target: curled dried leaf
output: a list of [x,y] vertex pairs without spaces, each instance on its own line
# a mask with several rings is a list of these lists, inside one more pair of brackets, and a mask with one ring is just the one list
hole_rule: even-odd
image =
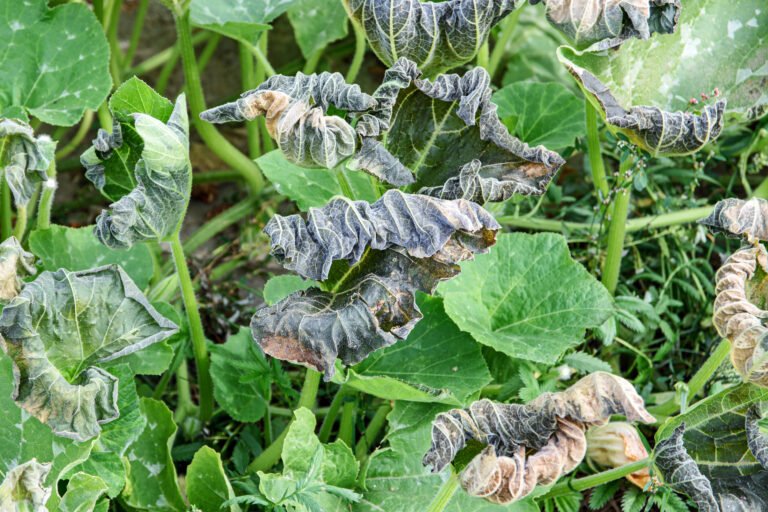
[[402,57],[412,60],[428,75],[434,75],[472,60],[486,40],[492,27],[522,2],[518,0],[449,0],[435,3],[422,0],[344,0],[352,20],[362,25],[372,49],[385,64],[390,65]]
[[110,158],[114,150],[121,148],[124,142],[123,137],[122,126],[117,117],[113,117],[112,133],[100,128],[96,137],[92,142],[92,147],[82,154],[80,159],[81,163],[85,169],[85,176],[90,181],[102,192],[106,184],[106,172],[104,161]]
[[274,216],[263,230],[271,239],[272,253],[285,268],[292,270],[309,279],[326,280],[333,261],[346,260],[351,264],[356,264],[368,249],[383,250],[393,247],[403,248],[411,257],[428,259],[444,249],[449,240],[455,241],[453,250],[460,248],[470,254],[491,246],[499,226],[493,217],[479,205],[465,200],[450,201],[390,190],[373,204],[363,201],[353,201],[339,196],[321,208],[310,208],[305,221],[300,215]]
[[[135,188],[129,193],[110,205],[110,210],[102,211],[96,221],[95,234],[102,243],[113,248],[128,248],[134,244],[149,240],[167,241],[177,233],[180,228],[189,200],[192,182],[192,171],[189,156],[189,127],[185,98],[182,94],[177,100],[173,111],[167,124],[147,114],[135,114],[135,128],[144,144],[140,159],[134,169]],[[104,139],[105,148],[114,147],[116,140],[113,135],[111,141]],[[97,171],[92,170],[92,176],[98,176]]]
[[52,463],[41,464],[35,458],[16,466],[8,472],[0,485],[0,510],[9,511],[47,512],[46,504],[52,493],[52,487],[45,487],[45,481],[52,468]]
[[0,179],[5,179],[13,195],[14,202],[17,207],[26,206],[34,192],[35,185],[47,179],[46,171],[54,157],[55,143],[46,135],[35,137],[33,130],[29,125],[21,121],[9,119],[0,119],[0,144],[5,146],[4,151],[0,153]]
[[761,240],[768,241],[768,200],[757,198],[745,200],[730,198],[718,202],[710,215],[698,222],[715,232],[722,232],[735,237],[743,236],[751,243]]
[[768,251],[761,245],[739,250],[731,255],[726,262],[716,273],[716,298],[714,304],[713,322],[719,334],[731,342],[731,360],[735,368],[746,380],[759,385],[768,386],[768,328],[764,324],[768,316],[768,311],[763,310],[751,301],[748,292],[748,284],[756,272],[759,264],[763,271],[768,271]]
[[50,426],[57,435],[83,441],[99,435],[101,424],[117,419],[117,378],[98,366],[102,362],[111,361],[166,339],[177,331],[177,327],[154,309],[123,270],[113,265],[74,273],[63,269],[56,272],[44,272],[34,281],[25,285],[21,292],[4,308],[0,317],[0,333],[6,342],[1,345],[14,361],[15,392],[14,400],[31,415]]
[[588,51],[599,51],[617,46],[627,39],[631,38],[648,39],[652,33],[674,33],[682,7],[680,0],[532,0],[531,4],[542,2],[546,5],[547,18],[555,26],[563,32],[578,46],[592,45]]
[[631,142],[654,156],[662,155],[676,156],[694,153],[719,136],[723,128],[726,100],[720,100],[712,104],[704,106],[699,114],[681,111],[669,112],[653,106],[633,106],[628,110],[621,105],[606,85],[590,72],[567,59],[559,49],[558,57],[575,79],[589,100],[598,108],[609,127],[626,135]]
[[24,250],[18,240],[14,237],[10,237],[0,244],[0,304],[13,298],[19,293],[22,285],[22,276],[27,275],[33,275],[37,272],[34,264],[35,256]]
[[745,427],[748,447],[751,453],[764,469],[768,470],[768,434],[761,432],[759,422],[762,418],[760,406],[756,404],[750,407],[747,411],[745,418]]
[[684,445],[685,424],[683,423],[675,429],[672,435],[658,443],[654,451],[655,455],[655,463],[661,472],[667,484],[674,489],[691,497],[702,512],[720,512],[710,481],[701,472],[693,458],[689,455]]
[[[474,68],[462,76],[454,74],[438,76],[434,81],[420,79],[421,73],[415,63],[403,58],[397,61],[385,74],[384,82],[373,94],[378,106],[360,116],[356,129],[364,141],[364,150],[351,159],[350,167],[362,169],[375,174],[383,172],[377,166],[389,167],[393,161],[399,162],[414,173],[419,184],[428,188],[423,192],[446,199],[469,198],[476,200],[501,201],[514,194],[541,195],[564,161],[558,154],[540,146],[533,148],[512,136],[498,118],[496,105],[491,101],[492,93],[489,74],[482,68]],[[378,140],[386,134],[386,147]],[[474,160],[480,161],[479,170]],[[466,175],[462,181],[462,169]]]
[[[625,422],[611,422],[604,425],[590,428],[586,433],[587,445],[586,457],[597,465],[607,468],[614,468],[647,458],[649,454],[635,427]],[[626,478],[632,483],[643,490],[650,481],[650,472],[647,467],[639,471],[629,474]]]

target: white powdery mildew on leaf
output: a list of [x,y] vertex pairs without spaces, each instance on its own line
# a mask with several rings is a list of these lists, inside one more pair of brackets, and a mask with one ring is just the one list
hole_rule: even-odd
[[294,4],[296,0],[261,0],[257,1],[249,0],[192,0],[190,6],[191,20],[197,25],[205,26],[210,25],[224,25],[228,23],[245,23],[258,24],[271,22]]
[[52,467],[52,463],[40,464],[35,458],[11,469],[0,484],[0,510],[7,511],[22,511],[43,512],[47,511],[46,504],[52,493],[52,488],[45,485],[45,481]]
[[0,304],[13,298],[18,294],[23,284],[22,277],[26,275],[34,275],[36,272],[34,255],[24,250],[18,240],[14,237],[10,237],[0,244]]
[[0,180],[5,180],[11,190],[16,207],[26,206],[34,192],[35,186],[47,179],[46,171],[54,157],[55,143],[46,135],[35,137],[32,128],[24,122],[10,119],[0,119],[0,141],[4,146],[0,162]]
[[768,200],[757,198],[742,200],[730,198],[718,202],[710,215],[698,222],[715,232],[721,232],[734,237],[744,237],[748,242],[753,243],[761,240],[768,241]]
[[768,435],[760,430],[759,422],[762,418],[762,416],[759,404],[755,404],[748,409],[745,418],[745,428],[748,446],[751,453],[764,469],[768,471]]

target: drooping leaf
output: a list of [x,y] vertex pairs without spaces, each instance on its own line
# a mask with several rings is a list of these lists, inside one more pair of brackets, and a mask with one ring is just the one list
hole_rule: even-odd
[[254,344],[248,328],[244,328],[228,338],[225,344],[211,346],[211,375],[214,385],[214,393],[217,403],[234,419],[244,422],[255,422],[262,418],[268,404],[271,381],[270,368],[260,348]]
[[590,51],[603,50],[617,46],[627,39],[631,38],[648,39],[653,33],[670,34],[675,31],[682,7],[680,0],[533,0],[532,4],[543,2],[546,6],[547,19],[563,32],[579,47],[591,45]]
[[[375,175],[381,175],[396,165],[403,165],[414,173],[418,184],[429,188],[421,192],[449,199],[463,197],[477,202],[506,200],[513,194],[542,194],[556,172],[564,162],[559,155],[541,146],[533,148],[511,136],[498,118],[496,105],[491,102],[490,76],[483,68],[475,68],[463,75],[440,75],[433,81],[420,79],[421,72],[412,61],[400,59],[385,73],[384,82],[373,94],[378,106],[361,116],[356,128],[363,138],[362,150],[351,160],[350,167],[362,169]],[[457,178],[462,168],[474,160],[480,160],[479,175],[486,180],[499,182],[494,195],[488,196],[466,194],[450,196],[439,191],[450,178]],[[386,147],[379,141],[386,135]]]
[[565,350],[580,343],[587,329],[599,327],[612,313],[612,299],[604,287],[579,264],[571,259],[565,239],[559,234],[515,234],[499,236],[498,243],[492,252],[462,264],[462,275],[439,286],[438,292],[444,297],[446,311],[460,329],[470,333],[478,341],[513,357],[548,363],[555,361]]
[[109,49],[102,27],[90,9],[85,4],[66,4],[49,9],[47,0],[27,0],[22,7],[17,0],[0,0],[0,40],[6,42],[6,50],[0,56],[0,76],[5,77],[0,84],[0,118],[15,118],[27,121],[27,113],[50,125],[67,126],[75,124],[87,109],[96,110],[106,97],[112,85],[109,70]]
[[[284,265],[308,277],[326,278],[333,260],[345,260],[358,263],[336,280],[331,291],[324,292],[314,288],[293,294],[276,305],[258,310],[251,323],[254,338],[266,353],[278,358],[301,363],[326,373],[325,378],[330,380],[334,371],[334,361],[338,356],[346,364],[356,364],[373,351],[405,338],[422,316],[415,302],[414,294],[418,290],[430,293],[439,281],[453,277],[459,269],[455,264],[485,250],[495,242],[496,221],[478,205],[463,200],[447,201],[390,190],[373,205],[361,201],[353,202],[343,198],[336,199],[321,209],[311,210],[307,222],[298,216],[273,218],[265,230],[273,239],[273,252]],[[365,261],[358,262],[365,252]]]
[[409,400],[433,403],[439,402],[455,405],[463,405],[475,393],[492,380],[478,344],[467,333],[461,332],[445,313],[441,300],[417,294],[417,304],[424,317],[407,337],[395,346],[376,351],[361,363],[347,370],[344,382],[346,386],[390,400]]
[[513,10],[520,2],[516,0],[448,0],[440,2],[432,2],[421,0],[344,0],[351,17],[364,28],[371,48],[386,65],[391,66],[401,57],[413,60],[429,77],[472,60],[486,40],[493,26]]
[[20,291],[22,284],[22,277],[29,275],[34,275],[36,272],[34,255],[24,250],[16,237],[11,237],[0,243],[0,304],[13,299]]
[[266,304],[271,306],[285,298],[292,293],[310,288],[310,287],[317,286],[317,282],[310,280],[305,280],[299,276],[291,275],[279,275],[271,278],[265,283],[263,291],[263,297]]
[[124,459],[126,467],[127,483],[121,497],[127,505],[134,509],[150,511],[168,511],[181,512],[187,510],[179,488],[176,472],[170,451],[177,429],[173,421],[172,414],[164,403],[143,397],[140,401],[140,409],[147,421],[146,426],[138,438],[128,447]]
[[94,512],[97,504],[107,491],[107,486],[101,478],[84,473],[78,473],[68,480],[67,490],[63,497],[58,509],[61,512]]
[[47,135],[35,136],[32,128],[24,122],[0,117],[0,180],[5,180],[12,193],[16,207],[26,206],[34,193],[35,186],[47,179],[46,171],[54,157],[54,153],[56,145]]
[[147,114],[135,114],[135,130],[145,143],[140,158],[134,169],[135,188],[100,214],[96,221],[95,233],[101,242],[110,248],[127,248],[136,243],[148,240],[166,241],[179,231],[189,199],[192,181],[192,171],[189,156],[189,127],[185,98],[182,94],[177,100],[172,114],[167,124]]
[[0,484],[0,509],[8,512],[29,510],[35,512],[47,510],[45,505],[52,493],[51,487],[46,486],[45,482],[51,469],[51,463],[41,464],[35,458],[15,467],[6,473],[4,478]]
[[[748,0],[735,3],[725,2],[713,4],[706,0],[686,0],[679,21],[679,26],[674,34],[654,37],[652,41],[629,40],[623,44],[620,51],[607,53],[576,52],[568,48],[561,49],[561,57],[581,68],[585,68],[595,75],[616,98],[618,104],[626,108],[642,105],[658,108],[665,112],[686,111],[691,99],[702,101],[702,93],[712,98],[716,88],[728,102],[728,114],[739,120],[755,119],[765,113],[768,97],[764,93],[768,49],[764,43],[764,28],[768,22],[768,10],[762,0]],[[589,93],[587,99],[595,100]]]
[[141,159],[144,146],[142,135],[137,132],[134,114],[145,114],[165,123],[169,121],[173,111],[173,104],[153,90],[150,86],[136,77],[132,77],[121,85],[110,98],[109,105],[113,118],[112,133],[100,129],[92,147],[81,155],[80,160],[86,171],[85,176],[111,201],[115,202],[131,192],[137,186],[137,179],[134,173],[137,164]]
[[563,85],[559,83],[540,83],[528,81],[513,83],[497,91],[491,98],[498,107],[498,115],[514,135],[532,145],[542,145],[554,149],[561,149],[573,145],[575,138],[586,135],[584,119],[584,102]]
[[475,402],[467,410],[455,409],[438,415],[432,426],[432,446],[423,459],[424,464],[437,473],[451,462],[471,439],[486,446],[460,473],[461,484],[468,494],[502,504],[512,503],[530,494],[537,485],[549,485],[577,467],[586,454],[587,444],[585,430],[590,426],[606,423],[614,413],[624,415],[628,420],[654,423],[654,419],[645,409],[643,400],[628,381],[610,374],[598,372],[585,377],[566,390],[558,393],[544,393],[526,405],[496,403],[486,399]]
[[768,386],[768,328],[764,323],[768,313],[753,302],[749,289],[751,280],[757,271],[768,271],[768,253],[761,244],[742,249],[730,256],[716,274],[716,297],[713,308],[713,322],[719,334],[731,342],[731,361],[738,372],[746,380],[762,386]]
[[250,44],[255,44],[262,32],[270,28],[268,24],[292,6],[295,0],[262,0],[255,2],[248,0],[192,0],[190,4],[190,19],[194,25],[219,33],[227,37]]
[[730,236],[743,237],[751,243],[757,240],[768,241],[768,200],[757,198],[745,200],[730,198],[718,202],[713,211],[708,217],[698,222],[716,233],[722,232]]
[[372,184],[369,176],[363,173],[345,170],[345,163],[341,164],[331,172],[321,169],[310,169],[299,166],[287,160],[280,150],[275,150],[258,158],[257,163],[264,173],[265,177],[274,185],[277,192],[294,200],[301,211],[306,211],[312,207],[322,207],[335,196],[344,195],[335,173],[343,173],[357,199],[373,202],[380,196]]
[[223,507],[225,502],[235,497],[234,492],[224,471],[220,455],[210,447],[204,445],[195,455],[187,470],[186,481],[187,496],[191,505],[198,507],[202,511],[209,510],[214,511],[227,510],[231,512],[239,512],[241,508],[234,504]]
[[347,15],[343,3],[339,1],[328,2],[327,0],[296,0],[294,5],[288,10],[288,17],[294,30],[294,35],[303,55],[307,59],[311,58],[315,53],[324,49],[331,43],[346,37],[348,32],[347,25]]
[[154,309],[126,274],[118,266],[105,266],[86,271],[72,272],[63,269],[56,272],[44,272],[5,307],[0,318],[0,333],[5,339],[4,348],[14,360],[16,367],[16,390],[13,396],[29,414],[47,423],[56,434],[82,441],[98,435],[102,425],[117,418],[117,378],[96,365],[133,353],[172,335],[178,328]]
[[72,271],[86,270],[93,267],[111,264],[117,264],[127,273],[140,289],[145,289],[154,273],[154,262],[149,248],[143,245],[133,247],[124,251],[117,251],[111,250],[100,243],[93,233],[93,227],[77,228],[53,225],[47,230],[35,230],[30,234],[29,243],[30,250],[39,258],[43,270],[54,271],[61,268]]

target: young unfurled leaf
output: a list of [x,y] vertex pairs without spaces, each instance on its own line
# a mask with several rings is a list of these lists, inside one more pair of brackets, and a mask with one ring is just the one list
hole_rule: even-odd
[[42,464],[34,459],[19,465],[8,471],[0,484],[0,510],[7,511],[46,511],[46,504],[52,493],[52,488],[45,483],[52,465],[48,463]]
[[[483,68],[475,68],[463,75],[440,75],[433,81],[420,79],[421,72],[414,63],[406,59],[400,59],[385,74],[384,82],[373,94],[378,106],[360,116],[356,129],[364,139],[361,151],[353,157],[349,167],[362,169],[379,176],[396,165],[403,165],[414,173],[418,184],[427,188],[421,192],[449,199],[463,197],[477,202],[506,200],[514,194],[541,195],[564,161],[559,155],[541,146],[533,148],[511,136],[498,118],[496,105],[491,101],[490,77]],[[480,170],[464,170],[483,179],[471,192],[460,189],[462,169],[475,160],[480,160]],[[386,146],[379,140],[386,135]]]
[[46,135],[35,137],[32,128],[22,121],[0,118],[0,180],[5,180],[13,194],[14,202],[17,207],[26,206],[34,192],[36,185],[47,179],[46,171],[54,157],[54,153],[56,144]]
[[543,2],[546,6],[547,19],[555,26],[562,31],[579,47],[590,45],[589,51],[597,51],[615,47],[630,38],[648,39],[654,33],[670,34],[676,30],[679,16],[682,8],[680,0],[532,0],[532,4]]
[[166,241],[179,231],[189,200],[192,181],[192,172],[189,156],[189,128],[185,99],[182,94],[177,100],[172,114],[167,124],[147,114],[135,114],[135,129],[144,144],[140,159],[134,169],[135,188],[100,214],[96,221],[95,233],[101,242],[111,248],[125,248],[146,240]]
[[504,504],[513,502],[530,494],[537,485],[548,485],[574,469],[585,456],[587,444],[584,432],[589,426],[604,424],[613,414],[622,414],[632,421],[636,420],[651,423],[655,420],[645,409],[642,399],[628,382],[614,375],[598,372],[585,377],[563,392],[545,393],[526,405],[493,403],[489,399],[473,403],[467,411],[457,409],[438,415],[432,426],[432,445],[422,461],[434,471],[442,471],[466,445],[467,440],[474,440],[488,446],[473,459],[460,475],[462,485],[469,494]]
[[27,120],[27,112],[50,125],[69,126],[75,124],[87,109],[96,110],[106,97],[112,85],[109,70],[109,50],[102,26],[86,4],[68,4],[49,9],[47,0],[27,0],[22,4],[17,0],[0,0],[0,40],[5,42],[5,51],[0,54],[0,76],[5,77],[0,83],[0,118],[6,117]]
[[694,153],[719,136],[723,128],[726,100],[719,100],[702,108],[699,114],[685,111],[669,112],[655,106],[631,106],[628,110],[622,106],[609,88],[589,71],[579,66],[564,56],[568,50],[560,48],[557,55],[576,80],[589,100],[598,108],[609,127],[626,135],[632,143],[653,155],[684,155]]
[[[590,428],[586,433],[587,445],[586,458],[599,466],[611,469],[644,459],[648,457],[648,452],[639,435],[636,428],[627,422],[611,422],[604,425]],[[626,477],[631,483],[644,490],[651,480],[649,468],[645,468],[630,474]]]
[[739,250],[730,256],[726,262],[716,273],[716,298],[714,303],[713,322],[719,334],[731,342],[731,361],[738,372],[746,380],[762,386],[768,386],[768,327],[764,324],[768,316],[768,312],[757,306],[751,299],[748,289],[750,281],[759,268],[768,272],[768,253],[762,245]]
[[421,317],[414,295],[417,290],[431,293],[438,282],[456,275],[458,268],[456,264],[493,245],[498,224],[487,212],[477,205],[463,200],[447,201],[391,190],[373,205],[361,201],[355,202],[340,198],[321,209],[310,210],[308,222],[298,217],[275,217],[265,228],[273,242],[273,254],[288,267],[307,277],[322,279],[327,277],[332,262],[339,259],[356,263],[368,252],[363,261],[353,267],[326,292],[314,288],[291,295],[274,306],[262,308],[254,315],[251,325],[255,339],[266,353],[278,358],[301,363],[326,373],[326,380],[332,377],[336,356],[348,365],[359,362],[372,352],[406,337]]
[[431,76],[470,61],[485,42],[493,26],[515,9],[521,0],[448,0],[440,2],[431,2],[423,0],[344,0],[350,15],[355,22],[362,25],[372,49],[383,62],[390,66],[402,57],[412,60],[427,74]]
[[768,241],[768,200],[757,198],[745,200],[730,198],[718,202],[715,206],[714,211],[706,218],[698,222],[715,232],[723,232],[730,236],[744,236],[748,242],[753,242],[759,240]]
[[37,272],[34,264],[35,256],[24,250],[18,240],[13,236],[0,243],[0,304],[13,299],[21,291],[22,279],[25,275],[33,275]]
[[48,424],[56,434],[82,441],[98,435],[102,424],[117,419],[117,378],[96,365],[135,352],[151,344],[164,340],[175,332],[177,327],[154,309],[126,274],[117,266],[108,266],[74,273],[64,270],[43,273],[33,282],[28,284],[3,310],[0,320],[0,333],[5,339],[5,348],[16,364],[16,400],[30,414]]

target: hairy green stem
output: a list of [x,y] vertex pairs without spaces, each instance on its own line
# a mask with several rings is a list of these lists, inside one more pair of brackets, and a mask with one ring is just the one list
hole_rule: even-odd
[[248,48],[254,56],[259,64],[262,66],[267,77],[271,77],[277,74],[275,70],[267,58],[266,53],[261,45],[249,45]]
[[487,40],[480,46],[477,55],[476,60],[477,66],[485,68],[487,70],[489,67],[489,44]]
[[0,180],[0,241],[5,240],[11,236],[13,231],[12,218],[12,201],[10,188],[3,176]]
[[493,50],[491,54],[487,70],[492,79],[498,69],[501,61],[506,51],[506,47],[509,41],[514,34],[523,8],[527,4],[523,4],[518,8],[503,21],[501,31],[497,39]]
[[344,397],[347,391],[346,387],[342,385],[339,388],[331,402],[328,413],[323,420],[318,436],[319,439],[323,444],[329,440],[332,429],[341,408],[344,402]]
[[113,0],[110,5],[108,25],[104,26],[110,49],[110,72],[113,82],[113,87],[117,87],[122,81],[122,73],[121,64],[123,56],[119,46],[117,31],[123,0]]
[[366,36],[362,26],[351,18],[350,17],[355,39],[355,49],[352,61],[345,77],[345,81],[348,83],[354,83],[356,80],[363,63],[366,51]]
[[315,403],[322,375],[320,372],[312,369],[307,369],[303,386],[302,387],[297,407],[298,409],[303,407],[312,410]]
[[170,241],[173,257],[182,294],[182,298],[187,316],[194,355],[196,364],[199,393],[199,415],[201,423],[205,424],[210,418],[213,410],[213,394],[212,383],[209,368],[210,363],[201,319],[192,281],[182,245],[178,233]]
[[128,48],[122,60],[122,68],[131,67],[132,66],[134,57],[139,44],[144,25],[149,4],[149,0],[139,0],[139,4],[136,13]]
[[302,72],[308,75],[314,73],[317,68],[322,57],[324,52],[324,48],[321,48],[313,53],[307,60],[303,68]]
[[[239,48],[239,54],[241,74],[241,87],[243,91],[251,90],[257,88],[254,62],[254,58],[245,44],[240,43]],[[249,154],[252,159],[258,158],[261,154],[261,144],[259,132],[259,127],[257,123],[249,122],[246,125]]]
[[201,75],[204,73],[207,66],[214,54],[222,38],[221,34],[214,34],[209,40],[201,52],[198,61],[198,71]]
[[608,197],[610,190],[607,179],[601,149],[598,124],[598,114],[595,108],[589,101],[585,101],[585,108],[586,114],[585,119],[587,135],[587,141],[588,157],[590,164],[594,187],[598,193],[598,199],[602,202]]
[[90,130],[92,126],[94,118],[94,111],[89,109],[85,111],[83,118],[79,126],[77,131],[71,140],[67,144],[57,151],[55,156],[58,161],[65,158],[78,148]]
[[443,483],[435,497],[426,512],[443,512],[455,494],[459,487],[459,479],[458,475],[452,466],[450,466],[450,474],[447,480]]
[[626,233],[626,226],[631,196],[631,178],[625,180],[624,175],[630,170],[634,163],[634,157],[628,156],[620,165],[619,174],[620,186],[614,198],[609,228],[605,260],[602,271],[602,282],[611,294],[615,292],[619,277]]
[[386,422],[386,418],[393,407],[388,403],[380,405],[367,427],[364,433],[358,442],[355,448],[355,454],[357,459],[361,461],[367,457],[368,452],[384,426]]
[[554,498],[589,489],[626,477],[628,475],[649,467],[651,462],[649,458],[645,458],[625,465],[582,478],[574,479],[570,479],[559,483],[552,487],[546,495],[546,498]]
[[338,433],[337,437],[350,447],[354,447],[355,439],[355,420],[357,405],[356,395],[348,395],[343,403],[341,416]]
[[28,217],[28,211],[27,206],[19,206],[16,210],[16,217],[14,227],[13,234],[20,242],[23,241],[24,236],[26,232]]
[[254,162],[236,148],[212,125],[201,120],[198,115],[206,109],[204,96],[191,37],[191,29],[188,12],[175,17],[178,39],[184,70],[189,105],[192,123],[203,140],[210,149],[229,166],[241,173],[252,192],[257,195],[263,187],[263,178],[260,170]]
[[57,187],[56,172],[56,162],[53,158],[47,170],[47,179],[42,185],[42,193],[37,214],[37,220],[36,227],[40,230],[49,228],[51,219],[51,211],[54,195]]
[[189,373],[187,362],[182,358],[179,365],[176,370],[177,406],[174,415],[174,421],[178,424],[182,423],[189,413],[195,410],[195,406],[191,397]]
[[100,127],[104,130],[110,133],[112,132],[112,117],[108,107],[108,100],[105,100],[99,107],[97,111],[97,115],[99,120]]

